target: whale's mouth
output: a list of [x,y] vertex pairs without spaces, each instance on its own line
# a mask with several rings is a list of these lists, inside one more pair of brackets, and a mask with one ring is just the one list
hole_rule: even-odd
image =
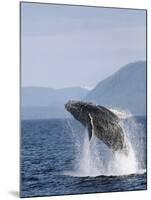
[[70,112],[72,108],[73,109],[74,108],[77,103],[78,102],[74,100],[70,100],[65,104],[65,108]]
[[72,115],[75,119],[79,120],[79,118],[81,111],[80,107],[78,103],[78,101],[73,100],[69,100],[65,105],[66,110],[71,114],[72,114]]

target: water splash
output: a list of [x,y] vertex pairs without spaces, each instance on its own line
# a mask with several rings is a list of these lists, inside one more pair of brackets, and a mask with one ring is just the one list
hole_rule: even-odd
[[[121,151],[113,152],[108,148],[99,140],[95,137],[93,130],[92,131],[92,137],[90,141],[89,142],[88,133],[86,129],[85,131],[83,140],[79,142],[79,137],[77,137],[77,142],[75,142],[75,145],[77,149],[77,157],[75,161],[75,168],[72,170],[64,173],[64,174],[72,176],[78,176],[82,177],[89,176],[91,177],[103,175],[108,176],[120,176],[132,174],[137,174],[144,173],[145,171],[142,167],[137,156],[136,157],[136,152],[135,145],[132,144],[135,142],[135,138],[132,139],[128,136],[133,134],[133,132],[139,131],[137,123],[135,122],[133,118],[130,120],[131,126],[129,126],[129,123],[125,124],[124,122],[120,122],[123,129],[125,136],[125,141],[128,147],[128,152],[126,155],[125,153]],[[91,118],[92,128],[93,126],[93,121]]]
[[[75,166],[73,170],[71,171],[67,171],[63,173],[66,175],[67,175],[79,177],[91,176],[92,177],[99,176],[101,172],[100,173],[100,169],[103,169],[103,165],[102,167],[100,166],[102,162],[97,148],[96,147],[95,137],[92,131],[92,137],[90,141],[89,140],[88,133],[86,129],[85,130],[84,137],[82,142],[81,145],[81,149],[79,149],[79,151],[77,155],[77,157],[75,161]],[[76,145],[76,148],[80,146],[78,145]],[[79,145],[79,142],[78,143]]]
[[120,119],[125,119],[131,117],[133,117],[131,113],[128,111],[117,108],[116,109],[114,108],[110,108],[110,112],[111,111],[117,115]]
[[107,174],[108,175],[113,175],[117,176],[133,174],[137,174],[138,172],[138,161],[137,161],[135,153],[132,147],[132,146],[128,140],[128,147],[129,145],[128,149],[128,155],[127,155],[124,153],[120,151],[119,152],[115,152],[113,155],[112,161],[109,164],[109,168]]
[[99,157],[99,154],[97,148],[95,148],[94,135],[92,132],[92,137],[90,141],[89,140],[87,130],[85,132],[84,142],[83,140],[83,145],[81,153],[79,160],[79,164],[78,169],[79,167],[78,171],[80,176],[96,176],[100,174],[100,167],[101,161]]

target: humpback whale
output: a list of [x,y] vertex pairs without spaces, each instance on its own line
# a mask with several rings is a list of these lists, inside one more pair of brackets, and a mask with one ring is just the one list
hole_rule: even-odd
[[66,110],[72,114],[76,120],[80,121],[88,130],[89,140],[91,140],[92,135],[92,131],[97,137],[98,138],[111,149],[114,151],[123,150],[123,149],[127,149],[126,147],[125,136],[122,128],[120,125],[120,119],[112,112],[108,109],[102,106],[93,104],[93,103],[84,102],[80,101],[70,100],[65,105]]

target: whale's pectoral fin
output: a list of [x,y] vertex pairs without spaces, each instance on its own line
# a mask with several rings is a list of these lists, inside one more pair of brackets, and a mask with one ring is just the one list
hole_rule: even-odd
[[92,126],[90,122],[88,124],[88,130],[89,142],[91,140],[92,134]]

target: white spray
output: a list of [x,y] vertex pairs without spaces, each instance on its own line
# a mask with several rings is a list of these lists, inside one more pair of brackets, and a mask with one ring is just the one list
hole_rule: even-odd
[[[115,176],[119,176],[133,174],[144,173],[144,170],[140,169],[139,170],[138,160],[136,157],[135,150],[134,152],[133,146],[128,136],[130,131],[122,122],[121,125],[122,126],[125,136],[125,141],[128,147],[128,153],[126,154],[121,151],[113,152],[97,139],[94,134],[94,130],[93,119],[89,113],[90,120],[91,118],[92,132],[92,137],[90,141],[89,141],[87,129],[85,130],[83,143],[81,145],[78,156],[75,162],[76,162],[76,168],[72,171],[65,173],[72,176],[97,176],[102,175],[111,176],[109,175]],[[102,150],[103,148],[107,149],[103,152]],[[135,128],[136,125],[131,128]],[[124,116],[124,112],[122,115]]]

